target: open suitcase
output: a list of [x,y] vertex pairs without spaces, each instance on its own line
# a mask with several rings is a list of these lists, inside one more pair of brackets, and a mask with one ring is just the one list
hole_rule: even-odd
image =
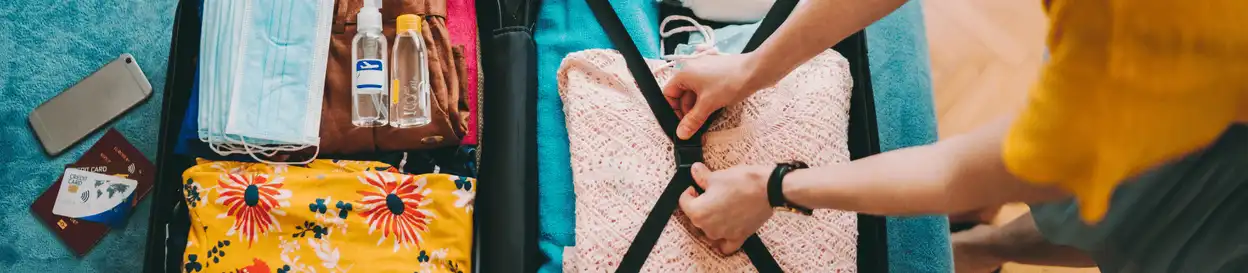
[[[475,272],[535,272],[540,265],[549,261],[537,249],[538,225],[535,110],[537,84],[535,46],[532,33],[535,29],[540,0],[477,0],[478,23],[482,68],[485,79],[481,97],[480,186],[477,192],[473,257]],[[157,183],[154,188],[145,258],[144,272],[181,272],[183,250],[190,225],[180,183],[182,171],[195,163],[193,158],[175,153],[174,148],[195,80],[201,24],[197,14],[198,0],[183,0],[179,2],[173,30],[159,137]],[[849,60],[853,81],[849,127],[849,148],[852,160],[880,152],[864,32],[858,32],[833,47]],[[886,225],[883,216],[858,215],[858,272],[888,272]],[[664,7],[663,14],[688,14],[687,10]],[[760,25],[760,32],[771,32],[780,25],[778,20],[774,25]],[[791,10],[775,9],[769,14],[787,15]]]

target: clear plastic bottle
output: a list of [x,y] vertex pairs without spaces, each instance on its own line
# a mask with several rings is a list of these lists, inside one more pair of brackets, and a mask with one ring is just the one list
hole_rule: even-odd
[[427,48],[424,40],[420,33],[422,20],[419,16],[411,14],[405,14],[398,17],[396,21],[396,35],[393,51],[392,73],[391,116],[390,125],[399,128],[419,127],[431,123],[431,95],[427,56]]
[[387,86],[388,65],[387,51],[388,45],[387,40],[382,33],[381,14],[378,10],[381,6],[380,0],[365,0],[357,18],[357,33],[352,40],[353,71],[352,84],[352,122],[355,126],[366,127],[384,126],[388,124],[389,108],[389,96]]

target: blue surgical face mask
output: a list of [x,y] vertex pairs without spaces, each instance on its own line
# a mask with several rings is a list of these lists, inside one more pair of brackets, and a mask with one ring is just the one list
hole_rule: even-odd
[[698,17],[710,21],[728,23],[751,23],[760,21],[768,12],[774,4],[775,0],[656,0],[670,5],[684,7],[689,9]]
[[278,151],[292,151],[318,145],[325,67],[327,61],[333,0],[248,0],[244,1],[206,1],[201,52],[201,91],[201,139],[205,140],[220,154],[242,153],[271,155]]
[[199,65],[200,105],[198,137],[222,154],[230,154],[225,150],[231,150],[236,146],[225,141],[224,131],[225,121],[228,116],[227,99],[232,88],[234,63],[238,59],[234,56],[237,52],[233,48],[238,42],[241,33],[232,33],[241,24],[244,6],[242,1],[205,1],[203,22],[201,28],[200,60]]
[[708,37],[700,32],[694,32],[690,33],[687,44],[679,44],[675,50],[676,54],[692,54],[696,50],[694,45],[712,42],[719,52],[733,54],[740,54],[760,24],[754,22],[753,24],[737,25],[730,25],[717,29],[713,30],[714,41],[708,41]]

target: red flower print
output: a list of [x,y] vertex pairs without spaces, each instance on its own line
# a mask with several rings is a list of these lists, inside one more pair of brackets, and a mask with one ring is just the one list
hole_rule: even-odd
[[378,242],[378,246],[387,239],[393,237],[394,245],[393,251],[397,252],[400,246],[408,249],[413,244],[418,245],[422,240],[419,232],[428,231],[428,225],[432,220],[433,212],[419,208],[433,201],[427,198],[430,190],[424,188],[427,182],[423,177],[386,172],[367,172],[359,178],[361,182],[372,187],[372,191],[358,191],[363,196],[359,203],[363,205],[359,215],[365,218],[369,226],[369,235],[378,229],[382,230],[382,235]]
[[266,273],[272,271],[265,262],[259,259],[253,259],[253,264],[240,269],[236,270],[236,273],[258,273],[262,272]]
[[285,215],[284,211],[279,208],[291,206],[288,200],[292,191],[281,189],[283,178],[279,176],[271,176],[267,174],[242,173],[225,175],[219,183],[217,204],[227,207],[228,211],[217,216],[218,218],[233,217],[235,221],[225,235],[230,236],[239,232],[239,237],[250,245],[259,239],[259,235],[266,234],[271,228],[280,231],[280,226],[275,215]]

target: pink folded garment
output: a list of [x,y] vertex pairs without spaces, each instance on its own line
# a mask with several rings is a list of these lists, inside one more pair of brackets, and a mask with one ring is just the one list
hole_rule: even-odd
[[[653,205],[676,171],[672,143],[663,132],[619,54],[612,50],[588,50],[570,54],[564,59],[557,76],[568,127],[576,204],[576,246],[565,251],[564,270],[570,272],[606,272],[615,270]],[[704,140],[705,163],[712,169],[722,169],[742,164],[770,164],[797,159],[816,167],[848,162],[847,130],[852,82],[846,59],[830,49],[801,66],[773,87],[761,90],[742,103],[726,107],[719,119],[712,122]],[[757,233],[785,272],[856,272],[856,241],[858,235],[856,213],[817,209],[812,218],[789,213],[778,213]],[[642,272],[750,272],[755,270],[743,252],[723,257],[694,235],[686,217],[679,211],[662,233]],[[673,69],[658,69],[656,75],[660,85],[672,76]],[[649,60],[652,70],[665,65],[663,61]]]
[[467,131],[460,144],[466,145],[477,145],[478,129],[478,93],[480,86],[479,78],[478,31],[475,4],[474,0],[447,0],[447,27],[453,44],[464,46],[465,63],[467,67],[467,78],[466,101],[469,112]]

